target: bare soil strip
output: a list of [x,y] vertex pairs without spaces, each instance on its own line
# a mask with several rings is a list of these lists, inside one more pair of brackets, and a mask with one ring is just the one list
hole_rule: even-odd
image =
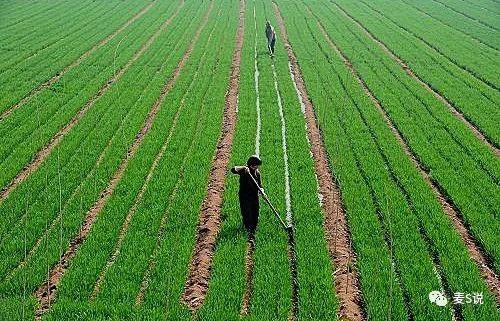
[[15,110],[26,104],[29,101],[36,95],[43,90],[49,87],[59,80],[59,79],[69,71],[77,66],[84,60],[101,47],[105,45],[126,29],[130,25],[151,9],[155,5],[155,1],[153,1],[139,12],[129,19],[129,20],[113,33],[109,35],[104,39],[95,45],[89,50],[84,53],[76,60],[57,73],[52,77],[30,92],[22,99],[17,103],[6,110],[0,114],[0,121],[5,118],[11,113]]
[[236,122],[236,112],[239,87],[240,66],[243,41],[245,1],[240,0],[239,21],[236,37],[236,45],[233,55],[229,87],[225,99],[225,105],[221,135],[218,141],[210,172],[206,195],[201,206],[200,217],[197,234],[197,238],[189,270],[189,274],[182,298],[190,310],[197,311],[203,302],[207,293],[216,238],[220,225],[220,211],[222,203],[225,179],[228,168]]
[[[177,127],[178,120],[182,111],[185,107],[184,98],[177,110],[165,142],[156,156],[149,170],[145,180],[139,192],[135,198],[132,206],[129,210],[120,230],[114,249],[104,268],[101,272],[94,286],[94,289],[89,300],[91,301],[95,300],[100,291],[100,288],[108,270],[115,262],[120,252],[121,246],[125,238],[130,223],[132,219],[152,177],[157,167],[160,160],[163,156],[169,146],[174,132]],[[202,23],[199,27],[188,49],[184,55],[183,60],[187,60],[194,47],[197,42],[202,31],[208,22],[208,18],[213,8],[214,2],[212,1],[205,15]],[[190,151],[192,145],[190,145]]]
[[357,272],[351,268],[355,263],[355,256],[350,241],[349,231],[340,193],[328,164],[328,159],[319,128],[317,124],[313,105],[308,96],[306,88],[297,59],[289,42],[284,21],[277,5],[273,2],[275,13],[291,66],[294,83],[299,92],[300,97],[305,109],[305,117],[307,125],[307,131],[319,186],[319,191],[322,196],[322,207],[325,213],[325,236],[333,263],[336,269],[334,273],[335,281],[335,288],[340,301],[340,309],[339,314],[353,320],[365,320],[363,312]]
[[110,89],[113,84],[117,82],[135,61],[145,52],[161,33],[172,21],[178,14],[184,4],[184,0],[182,0],[174,14],[165,21],[156,31],[141,47],[127,63],[111,78],[101,87],[97,93],[90,98],[87,102],[70,121],[59,130],[52,138],[34,157],[16,176],[0,193],[0,203],[4,201],[14,189],[28,177],[32,173],[38,169],[43,162],[51,153],[54,148],[59,145],[63,138],[79,121],[96,102],[101,97]]
[[250,304],[251,298],[253,291],[253,276],[254,262],[253,260],[255,248],[255,238],[253,234],[249,233],[247,241],[247,245],[245,257],[245,265],[246,287],[242,301],[242,305],[240,313],[242,317],[248,316],[250,312]]
[[[160,95],[153,105],[149,113],[135,139],[128,151],[126,157],[121,163],[106,187],[101,193],[99,198],[88,211],[82,226],[76,237],[70,242],[70,246],[62,256],[60,260],[54,268],[50,271],[48,280],[35,292],[39,305],[35,315],[39,319],[43,313],[50,309],[50,303],[53,299],[56,293],[57,286],[68,268],[71,260],[76,254],[77,250],[85,240],[89,233],[94,222],[119,183],[129,162],[133,157],[139,148],[145,136],[149,131],[166,96],[173,87],[183,68],[202,30],[198,30],[197,34],[176,68],[173,72],[171,77],[162,89]],[[172,16],[168,21],[172,20],[174,16]],[[179,8],[174,15],[177,15]]]
[[484,142],[498,158],[500,155],[500,150],[481,132],[479,128],[469,121],[465,117],[456,107],[443,96],[435,90],[421,78],[400,58],[383,43],[378,39],[367,29],[352,16],[336,3],[332,2],[345,16],[356,24],[369,38],[380,46],[386,54],[399,64],[407,74],[419,83],[423,87],[430,92],[448,108],[453,116],[454,116],[467,126],[472,132],[476,138]]
[[379,112],[399,143],[402,147],[405,153],[410,159],[415,167],[435,194],[444,211],[451,220],[455,228],[460,235],[469,252],[471,257],[477,265],[491,292],[495,295],[497,302],[500,302],[500,282],[498,277],[494,271],[492,264],[484,254],[479,242],[473,237],[466,227],[459,211],[452,202],[445,197],[437,183],[430,178],[429,174],[419,162],[396,128],[378,100],[369,89],[364,81],[354,68],[348,58],[332,41],[319,21],[318,25],[328,43],[338,54],[343,60],[346,66],[356,78],[363,89],[373,102]]

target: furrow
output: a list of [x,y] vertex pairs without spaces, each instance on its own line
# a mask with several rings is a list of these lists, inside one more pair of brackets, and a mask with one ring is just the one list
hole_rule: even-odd
[[327,241],[330,255],[336,268],[334,273],[335,281],[335,288],[340,301],[340,315],[353,320],[364,320],[364,315],[359,288],[359,282],[357,273],[352,267],[355,263],[355,256],[351,245],[347,221],[341,198],[340,191],[336,185],[328,164],[328,160],[320,130],[317,123],[314,108],[307,92],[297,59],[289,42],[285,24],[277,5],[273,2],[274,9],[291,66],[291,75],[301,102],[304,107],[304,115],[307,125],[307,131],[319,186],[319,192],[322,196],[322,207],[325,213],[325,237]]
[[77,66],[84,60],[101,47],[105,45],[114,38],[121,33],[129,26],[152,8],[155,4],[155,2],[151,2],[150,4],[145,7],[139,12],[129,19],[129,20],[113,33],[95,45],[89,50],[84,53],[76,60],[57,73],[52,77],[30,92],[23,98],[17,103],[6,110],[0,114],[0,121],[5,118],[15,110],[19,108],[29,102],[36,95],[43,90],[48,88],[58,81],[59,81],[61,77],[71,70]]
[[54,148],[59,145],[63,138],[79,121],[94,104],[101,97],[110,89],[113,84],[117,82],[135,61],[147,50],[160,34],[172,21],[178,14],[184,4],[184,0],[181,0],[180,4],[174,14],[165,21],[156,31],[141,47],[127,63],[110,79],[106,82],[104,86],[100,88],[98,92],[90,98],[87,102],[70,121],[59,130],[52,138],[49,143],[42,148],[34,157],[16,176],[7,186],[3,188],[0,194],[0,203],[4,201],[14,189],[28,177],[32,173],[38,169],[43,162],[51,153]]
[[496,156],[500,156],[500,149],[489,139],[481,132],[480,128],[475,125],[465,117],[463,113],[442,95],[428,84],[409,67],[407,63],[400,58],[382,42],[378,39],[355,18],[344,10],[341,6],[334,2],[332,2],[348,19],[352,21],[373,41],[379,45],[384,52],[401,66],[405,72],[423,87],[430,92],[448,108],[452,114],[470,129],[477,139],[483,141]]
[[[256,98],[257,125],[256,129],[255,148],[255,154],[259,156],[260,150],[260,143],[261,121],[260,105],[259,88],[259,72],[257,60],[257,35],[255,36],[254,47],[254,78]],[[257,30],[256,17],[256,9],[254,4],[253,13],[254,21],[254,25],[255,31]]]
[[478,241],[471,234],[465,224],[462,216],[457,208],[453,203],[442,191],[438,184],[431,178],[427,169],[419,162],[402,136],[380,103],[354,68],[346,56],[333,42],[328,35],[320,22],[318,20],[318,26],[329,44],[343,60],[346,66],[355,77],[366,94],[372,101],[406,154],[410,159],[413,165],[418,171],[435,195],[443,210],[449,217],[467,248],[470,255],[478,267],[481,274],[485,280],[491,292],[495,295],[497,302],[500,302],[500,284],[499,279],[494,270],[492,262],[488,258]]
[[244,0],[240,0],[239,20],[236,37],[236,45],[233,53],[229,87],[226,93],[222,129],[217,145],[210,172],[206,195],[201,205],[199,222],[196,243],[189,269],[189,274],[184,288],[183,299],[191,311],[196,311],[203,303],[207,290],[216,238],[219,230],[220,220],[220,213],[223,196],[225,178],[231,152],[236,122],[236,113],[239,83],[241,56],[243,43],[244,21],[245,4]]

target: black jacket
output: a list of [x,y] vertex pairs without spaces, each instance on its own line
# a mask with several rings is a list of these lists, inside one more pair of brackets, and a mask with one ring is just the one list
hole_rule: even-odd
[[257,170],[254,171],[250,170],[250,174],[245,173],[244,169],[237,170],[234,166],[231,170],[231,172],[240,176],[239,180],[240,182],[239,190],[239,194],[240,198],[251,200],[258,200],[258,195],[259,191],[252,179],[249,175],[252,175],[255,180],[262,189],[262,186],[260,172]]

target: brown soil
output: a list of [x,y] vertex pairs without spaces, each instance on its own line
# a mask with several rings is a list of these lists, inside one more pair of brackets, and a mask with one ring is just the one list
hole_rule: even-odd
[[250,302],[253,289],[253,275],[254,263],[253,259],[255,247],[255,238],[253,234],[249,233],[247,243],[247,247],[245,257],[246,286],[246,289],[242,301],[242,305],[240,315],[244,317],[249,315]]
[[245,1],[240,1],[239,23],[236,36],[236,45],[233,56],[229,86],[226,96],[221,136],[218,141],[210,172],[206,195],[201,206],[196,242],[182,299],[187,305],[190,310],[195,311],[200,307],[204,300],[208,287],[216,238],[219,231],[220,221],[220,211],[222,203],[225,179],[228,168],[236,122],[236,112],[239,87],[239,76],[243,38]]
[[[48,280],[36,291],[35,295],[38,300],[39,306],[36,312],[37,319],[40,319],[42,314],[50,308],[51,301],[53,301],[59,283],[67,269],[71,260],[75,255],[79,247],[86,239],[94,222],[119,183],[130,160],[135,154],[139,148],[143,139],[150,129],[163,102],[179,76],[201,32],[200,28],[188,49],[187,49],[171,77],[162,89],[158,98],[153,105],[139,132],[137,134],[133,143],[129,149],[126,156],[109,182],[107,187],[102,191],[99,198],[90,209],[87,213],[82,226],[77,236],[70,242],[70,246],[50,273]],[[162,25],[163,29],[179,12],[183,2],[177,11]]]
[[470,129],[476,138],[484,142],[494,154],[498,157],[500,156],[500,150],[491,143],[480,131],[474,124],[470,123],[458,109],[443,96],[431,87],[421,78],[400,58],[383,43],[378,39],[367,29],[353,17],[337,4],[333,3],[346,17],[352,21],[373,41],[378,44],[385,53],[400,65],[407,74],[415,80],[423,87],[430,92],[448,108],[452,114]]
[[364,81],[359,75],[343,52],[334,44],[322,26],[318,21],[318,25],[330,46],[340,55],[351,72],[357,79],[363,89],[373,102],[382,116],[388,127],[389,127],[407,155],[436,196],[444,211],[451,220],[455,228],[458,232],[467,248],[471,257],[477,265],[481,274],[486,281],[490,290],[496,298],[497,304],[500,304],[500,284],[499,279],[494,270],[491,264],[486,258],[481,249],[478,242],[471,234],[466,227],[458,211],[451,201],[446,198],[440,190],[439,186],[431,179],[428,173],[416,158],[407,144],[388,116],[378,100],[369,89]]
[[340,193],[328,164],[328,159],[319,128],[317,124],[313,105],[308,96],[306,88],[297,59],[289,42],[285,25],[278,7],[273,3],[280,30],[288,55],[296,85],[300,92],[305,108],[305,116],[309,141],[319,185],[319,193],[323,196],[322,207],[325,213],[325,234],[331,258],[336,269],[334,273],[336,292],[340,300],[340,317],[346,317],[350,320],[364,320],[364,315],[359,288],[359,283],[357,273],[353,268],[355,264],[355,256],[351,245],[349,231]]
[[59,80],[59,79],[69,71],[80,64],[84,60],[101,47],[105,45],[123,31],[130,25],[147,12],[154,6],[155,2],[151,2],[150,4],[145,7],[139,12],[133,16],[124,24],[117,30],[95,45],[89,50],[84,53],[76,60],[54,75],[54,76],[43,83],[38,87],[34,89],[26,96],[17,103],[6,110],[0,114],[0,121],[5,118],[11,113],[15,110],[26,104],[28,102],[36,95],[41,91],[49,87]]
[[[161,33],[171,22],[177,15],[184,4],[182,0],[175,13],[160,26],[157,30],[141,47],[127,63],[111,78],[101,87],[97,93],[93,95],[71,120],[60,129],[51,139],[48,144],[43,147],[34,157],[16,176],[11,182],[3,188],[0,194],[0,203],[4,201],[14,189],[30,175],[39,168],[43,162],[51,153],[53,149],[59,145],[63,138],[79,121],[94,104],[97,100],[107,92],[114,83],[118,81],[133,63],[145,52]],[[180,73],[179,67],[182,68],[184,61],[182,59],[181,63],[174,73],[174,77],[176,77],[175,73]],[[169,89],[163,88],[162,93]],[[142,132],[137,135],[142,135]]]

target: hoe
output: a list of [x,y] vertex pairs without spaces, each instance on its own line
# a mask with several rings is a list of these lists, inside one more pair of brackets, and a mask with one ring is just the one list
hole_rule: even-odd
[[285,230],[290,236],[292,231],[293,231],[293,227],[290,225],[286,225],[284,221],[282,219],[278,212],[272,204],[267,196],[264,192],[263,190],[258,184],[255,179],[252,175],[249,175],[252,179],[253,182],[258,189],[261,194],[264,198],[266,202],[270,207]]

